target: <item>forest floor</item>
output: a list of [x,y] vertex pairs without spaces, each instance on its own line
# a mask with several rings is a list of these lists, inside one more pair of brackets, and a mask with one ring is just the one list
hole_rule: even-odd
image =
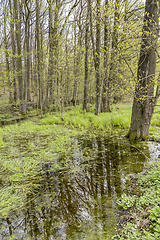
[[[15,182],[23,177],[23,192],[30,191],[31,187],[32,182],[28,186],[28,180],[31,175],[36,177],[36,172],[31,169],[35,169],[42,158],[47,160],[50,154],[52,158],[53,153],[48,150],[47,155],[45,151],[41,151],[41,155],[39,155],[39,149],[45,148],[46,144],[54,144],[57,153],[60,152],[67,151],[68,147],[67,143],[71,141],[71,137],[75,134],[83,134],[87,132],[111,132],[115,129],[120,132],[126,133],[130,126],[131,112],[132,107],[130,103],[113,104],[111,113],[101,113],[97,116],[94,115],[94,107],[90,106],[90,112],[84,112],[81,106],[65,108],[62,119],[60,112],[52,112],[52,109],[41,117],[37,109],[33,109],[31,105],[28,109],[28,116],[23,116],[19,115],[18,111],[14,110],[14,114],[10,110],[10,108],[1,109],[0,117],[2,125],[13,123],[16,115],[20,121],[27,117],[33,116],[32,121],[27,120],[20,124],[12,125],[0,128],[0,148],[6,149],[10,148],[10,155],[5,157],[4,174],[6,171],[10,173],[10,178],[11,182]],[[158,159],[147,163],[146,166],[140,174],[132,175],[128,177],[130,183],[130,187],[128,194],[124,194],[118,202],[121,207],[129,212],[128,219],[123,219],[121,222],[121,229],[115,239],[137,239],[139,240],[160,239],[160,164]],[[22,194],[8,198],[10,192],[9,189],[4,193],[0,208],[5,210],[2,215],[7,215],[9,208],[14,202],[17,206],[21,204],[22,199]],[[150,139],[153,141],[160,141],[159,133],[160,121],[160,116],[157,108],[152,119],[150,130]],[[27,157],[21,153],[20,147],[16,145],[16,142],[13,143],[13,149],[11,149],[8,141],[11,141],[16,138],[21,139],[21,143],[30,153]],[[17,159],[14,166],[12,165],[11,158]],[[36,142],[31,141],[32,135],[36,136]],[[21,164],[26,171],[22,174],[21,169]],[[4,181],[8,181],[4,176],[0,176]],[[33,155],[34,155],[32,162],[28,159]],[[17,191],[22,191],[17,184]],[[24,159],[27,164],[24,167]],[[18,174],[14,174],[15,170]]]
[[[132,104],[131,102],[114,104],[112,106],[112,113],[101,113],[97,116],[94,115],[94,106],[92,105],[89,106],[89,111],[87,112],[82,110],[82,106],[78,105],[76,108],[72,106],[66,107],[62,117],[61,111],[56,110],[54,105],[51,105],[48,109],[46,113],[42,113],[42,111],[37,108],[36,102],[27,102],[27,114],[19,114],[19,107],[12,104],[8,104],[6,100],[0,98],[0,126],[13,124],[30,118],[35,116],[42,119],[43,124],[62,124],[73,128],[77,128],[81,130],[85,129],[89,129],[101,131],[109,131],[113,128],[125,129],[127,133],[129,128],[131,119]],[[159,141],[160,137],[159,138],[160,117],[158,107],[156,107],[152,118],[150,130],[150,140]]]
[[128,194],[123,194],[117,204],[122,207],[122,211],[126,211],[129,213],[125,217],[125,219],[121,218],[120,225],[119,233],[113,239],[144,240],[156,240],[160,239],[160,160],[153,161],[147,162],[145,167],[141,173],[137,174],[132,174],[128,176],[129,184]]

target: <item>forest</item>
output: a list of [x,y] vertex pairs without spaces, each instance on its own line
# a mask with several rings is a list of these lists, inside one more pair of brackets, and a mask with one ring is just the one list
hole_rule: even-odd
[[0,0],[0,153],[0,239],[40,239],[44,240],[59,239],[65,240],[80,239],[94,240],[121,239],[154,239],[160,239],[160,166],[159,162],[160,150],[160,139],[159,134],[160,122],[159,109],[160,103],[159,96],[160,68],[159,64],[160,52],[159,31],[160,1],[153,0],[14,0]]

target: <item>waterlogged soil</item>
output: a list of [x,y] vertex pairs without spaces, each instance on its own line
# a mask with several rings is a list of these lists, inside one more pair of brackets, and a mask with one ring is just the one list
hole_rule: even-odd
[[[113,135],[102,137],[98,136],[90,137],[88,136],[74,137],[72,141],[70,154],[60,154],[49,160],[41,164],[33,178],[28,178],[28,185],[32,182],[32,186],[30,190],[19,204],[19,207],[10,206],[8,213],[2,213],[0,217],[0,239],[11,239],[18,240],[22,239],[29,240],[80,240],[84,239],[89,240],[98,240],[110,239],[115,235],[118,224],[121,217],[121,212],[118,208],[116,202],[127,189],[126,177],[128,174],[140,172],[147,160],[146,156],[150,158],[157,158],[159,153],[157,149],[158,144],[148,143],[131,144],[122,138],[118,138]],[[20,147],[22,152],[26,151],[25,144],[30,139],[21,139],[21,141],[15,140]],[[23,179],[18,183],[22,192],[24,191],[23,186]],[[5,189],[4,183],[0,183],[0,190]],[[1,173],[1,176],[6,177],[7,173]],[[1,193],[1,202],[4,196]],[[11,186],[14,187],[13,181]]]

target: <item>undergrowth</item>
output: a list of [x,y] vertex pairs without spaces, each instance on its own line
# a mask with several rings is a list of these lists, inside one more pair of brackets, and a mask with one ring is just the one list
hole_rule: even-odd
[[128,106],[121,111],[115,106],[112,113],[102,113],[98,116],[94,116],[94,112],[86,112],[82,111],[80,106],[80,107],[68,109],[68,111],[64,113],[64,119],[62,122],[60,113],[47,114],[42,118],[35,117],[30,120],[27,120],[18,124],[3,126],[5,127],[0,128],[0,149],[1,153],[0,158],[0,165],[1,169],[0,174],[0,214],[7,216],[13,208],[14,209],[24,207],[26,195],[32,192],[33,188],[35,188],[37,183],[38,174],[41,169],[42,164],[50,162],[52,163],[52,168],[59,170],[65,168],[71,167],[65,160],[60,162],[58,160],[59,156],[65,154],[71,154],[73,136],[83,134],[90,130],[90,134],[93,133],[92,130],[101,130],[106,131],[115,126],[120,126],[124,128],[129,125],[130,117],[130,111],[128,111]]
[[140,173],[134,176],[132,175],[130,179],[130,192],[127,194],[123,194],[118,203],[123,209],[130,211],[130,216],[126,222],[124,227],[124,222],[120,223],[122,228],[114,239],[118,239],[120,240],[124,239],[133,240],[156,240],[160,239],[160,164],[158,160],[151,162],[147,163],[146,168]]
[[[41,119],[40,123],[45,125],[46,124],[58,124],[56,125],[63,124],[64,126],[68,126],[71,128],[77,128],[81,130],[96,130],[109,131],[113,128],[125,129],[126,131],[129,129],[131,120],[131,115],[132,105],[130,104],[122,103],[120,104],[114,104],[112,107],[112,112],[110,113],[106,112],[104,113],[100,113],[97,117],[94,113],[94,107],[90,108],[90,112],[83,111],[81,106],[74,107],[70,107],[66,108],[66,110],[63,115],[63,120],[62,122],[61,115],[61,114],[57,112],[55,113],[48,113]],[[157,112],[157,108],[156,108],[152,118],[151,124],[150,131],[151,136],[156,140],[160,139],[159,138],[160,116]]]
[[[70,167],[66,161],[59,163],[58,158],[60,154],[70,154],[72,147],[72,137],[79,134],[86,134],[87,130],[91,134],[95,133],[94,129],[103,132],[109,131],[114,128],[126,130],[130,125],[131,113],[131,105],[126,104],[113,105],[113,111],[110,113],[101,113],[97,116],[94,115],[94,109],[90,112],[83,112],[81,106],[74,108],[69,108],[64,112],[62,121],[60,113],[48,113],[42,118],[36,117],[21,123],[7,126],[0,128],[0,165],[1,169],[0,176],[0,213],[5,216],[13,209],[18,208],[24,204],[26,198],[26,194],[30,193],[37,183],[38,173],[41,169],[42,162],[43,163],[53,162],[52,167],[57,170]],[[129,200],[130,205],[132,201]],[[137,201],[136,198],[133,202]]]
[[11,125],[0,128],[0,169],[1,167],[0,176],[0,212],[1,216],[7,217],[13,210],[24,208],[27,194],[31,194],[33,190],[38,187],[39,177],[39,173],[42,172],[42,165],[44,164],[51,163],[52,167],[50,168],[56,171],[65,169],[71,167],[68,162],[64,159],[64,160],[59,161],[60,156],[64,154],[71,154],[72,148],[72,142],[73,136],[79,134],[83,134],[83,132],[79,133],[78,131],[65,128],[64,126],[59,126],[52,124],[43,125],[38,122],[31,121],[26,121],[20,124]]
[[113,111],[110,113],[101,113],[97,116],[95,116],[94,111],[88,112],[82,110],[82,106],[78,106],[75,108],[69,108],[64,112],[63,117],[63,121],[61,119],[61,115],[58,113],[53,113],[52,115],[47,113],[44,117],[40,122],[42,124],[61,124],[63,123],[63,125],[81,129],[81,130],[85,129],[100,130],[109,130],[114,127],[118,127],[124,129],[125,129],[129,128],[130,124],[131,114],[131,105],[125,104],[119,104],[118,106],[116,105],[113,106]]

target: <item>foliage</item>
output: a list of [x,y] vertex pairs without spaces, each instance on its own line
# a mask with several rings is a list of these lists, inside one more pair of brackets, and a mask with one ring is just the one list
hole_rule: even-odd
[[[0,178],[0,183],[1,187],[0,194],[1,201],[0,206],[0,213],[7,216],[10,211],[24,206],[26,197],[27,194],[32,193],[33,188],[38,187],[37,184],[42,164],[51,163],[52,168],[58,170],[76,168],[70,162],[62,158],[64,160],[59,161],[60,156],[66,155],[70,155],[72,150],[72,136],[83,134],[89,131],[89,135],[94,135],[94,130],[102,130],[108,131],[114,126],[126,127],[122,121],[127,115],[129,124],[130,113],[128,110],[132,108],[128,105],[123,104],[120,106],[122,109],[121,114],[116,105],[113,108],[113,113],[102,113],[98,116],[94,116],[94,111],[89,113],[81,110],[81,106],[71,109],[64,113],[64,121],[62,121],[59,113],[46,114],[43,118],[34,117],[30,120],[26,120],[17,124],[4,126],[3,128],[0,128],[0,149],[1,153],[0,160],[1,171]],[[115,119],[117,115],[118,119]],[[70,126],[70,128],[66,127]]]
[[70,130],[62,126],[57,127],[55,124],[41,124],[41,120],[33,119],[22,123],[20,125],[18,124],[7,126],[0,128],[0,132],[1,140],[4,143],[0,145],[1,156],[0,157],[1,174],[0,172],[0,212],[3,216],[7,216],[10,211],[24,207],[25,201],[27,194],[31,194],[34,188],[38,187],[39,172],[42,171],[42,164],[50,162],[53,169],[60,170],[70,167],[68,162],[64,160],[59,162],[59,157],[65,153],[66,154],[70,152],[72,147],[72,137],[76,134],[78,134],[78,132],[74,130]]
[[[124,194],[118,202],[119,205],[125,209],[130,209],[130,217],[128,222],[123,226],[118,235],[113,238],[116,239],[126,239],[133,240],[138,239],[149,240],[147,239],[155,240],[160,238],[160,204],[159,206],[160,200],[160,167],[159,160],[147,163],[146,168],[140,173],[135,176],[133,181],[133,176],[130,185],[130,194]],[[135,181],[137,186],[137,191],[135,195],[132,188],[133,183],[135,187]]]
[[[73,146],[72,137],[82,134],[87,133],[88,138],[92,135],[96,134],[96,130],[100,130],[102,134],[107,131],[118,126],[121,130],[129,126],[131,111],[131,104],[120,104],[118,105],[113,105],[112,113],[102,113],[98,116],[95,116],[93,111],[89,113],[81,110],[81,106],[69,109],[64,114],[64,119],[62,122],[60,114],[56,112],[51,114],[47,113],[43,118],[35,117],[30,120],[16,124],[0,128],[0,137],[1,141],[0,150],[1,151],[0,162],[1,171],[0,176],[0,213],[6,218],[13,210],[24,208],[28,194],[33,194],[33,189],[39,187],[38,183],[40,177],[39,173],[42,172],[42,166],[46,163],[50,163],[50,169],[58,171],[72,170],[76,171],[75,163],[62,156],[72,155],[72,148]],[[129,222],[124,230],[119,235],[119,239],[125,239],[126,235],[131,239],[140,239],[145,233],[146,239],[157,239],[153,237],[159,236],[159,210],[158,206],[160,200],[159,195],[159,166],[157,162],[152,163],[154,164],[148,164],[145,171],[138,175],[137,182],[139,189],[136,189],[136,193],[140,193],[140,195],[123,195],[118,204],[127,209],[131,209],[136,206],[136,210],[133,214],[135,221]],[[148,218],[150,222],[150,226],[146,225],[143,230],[140,228],[141,224],[148,223]],[[144,214],[145,216],[149,214],[150,217],[145,217],[141,215],[145,206]],[[154,227],[156,229],[154,233],[153,232]],[[70,129],[66,127],[70,125]],[[154,170],[155,165],[156,171]]]
[[52,123],[58,124],[62,124],[62,123],[66,126],[69,126],[75,128],[75,127],[81,129],[81,130],[85,129],[104,130],[109,130],[113,127],[117,127],[125,129],[129,127],[130,123],[131,113],[131,105],[129,104],[119,104],[113,106],[113,110],[111,113],[105,112],[107,113],[101,113],[97,116],[94,115],[94,111],[90,112],[82,111],[82,107],[80,106],[79,106],[75,108],[68,109],[68,111],[64,112],[63,116],[63,120],[62,122],[61,118],[60,114],[56,113],[51,115],[47,114],[40,122],[42,124],[54,124]]

